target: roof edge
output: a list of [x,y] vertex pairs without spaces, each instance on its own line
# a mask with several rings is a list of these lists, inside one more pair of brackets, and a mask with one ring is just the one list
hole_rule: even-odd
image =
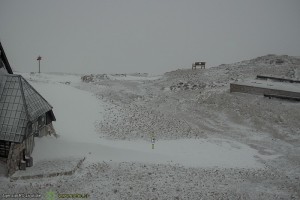
[[52,109],[53,107],[40,93],[27,81],[24,77],[20,75],[23,80],[36,92],[39,96],[49,104]]
[[3,62],[5,66],[5,67],[9,74],[13,74],[12,68],[11,67],[6,56],[4,49],[0,40],[0,47],[1,55],[0,55]]
[[0,76],[4,76],[17,77],[21,77],[23,75],[17,74],[0,74]]
[[22,76],[20,74],[19,76],[15,76],[18,77],[19,81],[19,85],[21,92],[23,103],[24,108],[25,106],[26,117],[27,115],[27,120],[31,119],[30,118],[30,116],[28,110],[26,99],[24,93],[23,85],[21,79]]

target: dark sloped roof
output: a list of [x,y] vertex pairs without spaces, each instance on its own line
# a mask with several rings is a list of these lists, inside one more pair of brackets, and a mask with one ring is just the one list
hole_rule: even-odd
[[12,75],[7,74],[3,75],[0,75],[0,140],[5,140],[15,142],[22,142],[25,137],[26,132],[26,128],[28,121],[33,121],[43,114],[51,110],[52,110],[52,106],[25,80],[21,75]]

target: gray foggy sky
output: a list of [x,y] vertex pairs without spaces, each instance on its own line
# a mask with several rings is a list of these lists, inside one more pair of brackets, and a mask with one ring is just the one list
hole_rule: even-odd
[[14,70],[26,72],[37,71],[38,65],[36,59],[38,55],[42,56],[42,71],[51,72],[96,73],[121,73],[146,72],[158,74],[181,68],[190,68],[193,61],[206,61],[209,66],[214,66],[224,63],[230,63],[268,54],[286,54],[294,56],[300,56],[300,0],[294,0],[137,0],[0,0],[0,39],[6,51],[7,56]]

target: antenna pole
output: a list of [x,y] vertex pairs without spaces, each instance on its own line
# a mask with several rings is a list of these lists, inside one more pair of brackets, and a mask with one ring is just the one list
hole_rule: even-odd
[[39,67],[39,74],[40,72],[40,62],[42,58],[41,56],[38,56],[37,61],[38,59]]

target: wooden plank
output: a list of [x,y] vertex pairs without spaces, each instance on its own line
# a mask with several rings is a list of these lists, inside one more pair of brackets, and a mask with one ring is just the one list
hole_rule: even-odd
[[237,92],[255,94],[259,95],[270,94],[282,96],[293,97],[300,98],[300,87],[296,87],[294,84],[293,87],[286,87],[286,84],[285,85],[285,87],[281,87],[281,85],[279,84],[284,84],[284,83],[276,83],[276,87],[272,86],[268,86],[267,84],[258,84],[256,85],[250,82],[237,82],[233,83],[230,83],[230,92]]
[[257,75],[257,79],[265,79],[263,80],[269,79],[278,81],[283,82],[298,83],[300,83],[300,80],[289,79],[276,77],[268,76],[261,75]]
[[265,97],[274,98],[284,99],[289,100],[296,101],[300,101],[300,98],[298,97],[285,96],[272,94],[264,94]]

